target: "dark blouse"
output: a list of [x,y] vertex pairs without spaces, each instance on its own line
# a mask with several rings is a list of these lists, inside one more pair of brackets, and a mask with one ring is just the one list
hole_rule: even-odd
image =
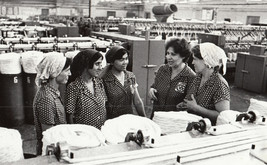
[[156,75],[154,83],[151,87],[156,89],[157,91],[156,96],[157,94],[157,101],[154,101],[153,107],[153,111],[176,111],[176,105],[181,102],[182,102],[185,97],[187,89],[192,82],[195,76],[195,73],[187,64],[181,72],[172,79],[171,78],[172,70],[167,64],[160,67]]
[[133,114],[133,106],[132,108],[133,100],[133,91],[137,84],[136,85],[136,80],[135,75],[131,72],[127,71],[123,72],[125,73],[124,85],[122,85],[116,77],[112,74],[111,70],[110,70],[103,76],[103,80],[108,99],[107,109],[108,119],[111,119],[119,116],[125,114]]
[[43,130],[42,129],[41,124],[54,125],[62,124],[66,124],[66,117],[64,107],[62,103],[62,101],[60,97],[60,93],[58,89],[54,89],[54,88],[48,85],[47,85],[40,87],[37,92],[34,99],[33,104],[34,119],[35,129],[36,127],[37,140],[41,140],[43,136],[42,135]]
[[201,79],[201,74],[198,74],[197,76],[192,83],[187,93],[186,98],[190,100],[191,98],[191,94],[193,94],[195,99],[196,99],[197,104],[207,109],[215,111],[215,104],[219,102],[225,100],[229,100],[230,102],[230,89],[226,80],[218,73],[213,73],[209,79],[200,87]]
[[106,103],[107,99],[102,80],[98,78],[93,78],[93,82],[94,86],[95,94],[93,95],[86,86],[84,82],[81,78],[82,77],[78,77],[75,81],[71,83],[67,86],[66,97],[66,113],[75,115],[74,116],[74,123],[77,124],[84,124],[93,126],[99,129],[101,129],[101,127],[107,119],[105,103]]

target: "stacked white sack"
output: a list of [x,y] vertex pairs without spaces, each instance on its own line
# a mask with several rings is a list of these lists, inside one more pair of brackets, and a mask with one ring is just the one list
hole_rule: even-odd
[[92,126],[80,124],[61,124],[63,125],[58,125],[53,127],[43,132],[43,140],[42,138],[43,144],[42,155],[46,155],[46,149],[47,145],[50,145],[54,143],[56,145],[57,142],[66,142],[68,145],[70,149],[86,148],[90,148],[107,145],[105,143],[105,139],[101,131],[96,128]]
[[24,159],[23,154],[22,141],[20,133],[16,130],[14,129],[9,129],[1,127],[0,128],[0,164],[2,163],[13,162],[17,161],[21,159]]
[[192,114],[188,113],[185,111],[177,112],[171,111],[169,112],[155,112],[154,114],[153,121],[159,125],[161,129],[163,134],[167,134],[178,133],[186,130],[187,125],[191,122],[196,122],[203,118],[202,117]]
[[149,119],[145,117],[141,117],[136,115],[126,114],[113,119],[110,119],[105,122],[101,129],[101,131],[104,135],[107,141],[107,143],[112,144],[116,144],[124,142],[126,137],[128,133],[132,132],[133,133],[137,133],[138,130],[140,130],[146,135],[150,137],[155,139],[159,138],[161,134],[161,130],[159,126],[156,123]]

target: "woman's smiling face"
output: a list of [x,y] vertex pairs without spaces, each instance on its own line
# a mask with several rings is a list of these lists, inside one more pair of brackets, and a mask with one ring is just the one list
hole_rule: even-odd
[[98,77],[100,74],[103,68],[102,69],[102,64],[103,58],[99,58],[93,65],[93,68],[92,69],[88,69],[88,73],[93,77]]
[[178,66],[182,63],[183,63],[183,57],[182,59],[179,53],[175,53],[173,47],[169,47],[167,50],[166,55],[166,59],[168,63],[169,66],[174,68]]
[[123,58],[115,60],[113,64],[113,68],[118,71],[122,71],[126,70],[127,66],[129,62],[129,58],[127,53],[126,53],[121,57]]

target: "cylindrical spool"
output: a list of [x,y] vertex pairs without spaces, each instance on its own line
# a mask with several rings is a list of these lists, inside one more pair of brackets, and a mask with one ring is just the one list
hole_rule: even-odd
[[178,9],[176,5],[174,4],[166,4],[162,6],[154,6],[152,9],[153,14],[158,15],[162,15],[171,14],[178,11]]
[[37,87],[35,83],[36,73],[36,68],[39,63],[43,58],[43,54],[42,52],[34,51],[27,51],[29,52],[25,52],[21,53],[21,62],[24,73],[23,74],[23,97],[25,118],[25,122],[29,124],[33,124],[34,123],[33,112],[33,100],[35,95],[37,91]]
[[34,97],[37,91],[37,87],[35,83],[36,74],[24,73],[23,74],[23,96],[24,108],[25,118],[25,122],[29,124],[34,124],[33,109],[33,103]]
[[12,127],[22,125],[24,122],[23,98],[23,91],[22,78],[20,60],[20,55],[15,53],[7,53],[0,56],[0,92],[0,126],[8,127]]

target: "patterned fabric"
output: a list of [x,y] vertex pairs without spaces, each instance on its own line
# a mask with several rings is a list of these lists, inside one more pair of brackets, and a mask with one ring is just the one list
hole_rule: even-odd
[[46,80],[50,78],[54,78],[58,76],[61,72],[64,67],[66,61],[66,57],[61,53],[53,52],[53,53],[46,55],[44,59],[37,65],[36,70],[37,74],[36,79],[35,81],[37,86],[40,86],[42,80]]
[[55,89],[48,85],[44,85],[46,86],[41,86],[37,92],[33,103],[34,120],[37,136],[37,140],[41,140],[42,138],[42,134],[43,130],[42,129],[41,124],[54,125],[62,124],[66,124],[66,119],[64,107],[61,100],[59,90]]
[[93,95],[86,86],[84,81],[83,81],[81,77],[77,77],[75,81],[71,83],[67,86],[66,97],[66,113],[75,115],[74,116],[74,123],[77,124],[84,124],[93,126],[99,129],[101,129],[101,127],[104,123],[106,120],[106,111],[105,104],[107,100],[107,99],[102,80],[98,78],[93,78],[93,82],[94,86],[95,94]]
[[103,76],[103,80],[108,99],[108,103],[107,108],[108,119],[111,119],[119,116],[125,114],[133,114],[132,103],[133,105],[133,88],[136,87],[136,80],[135,76],[132,72],[126,71],[124,71],[125,75],[124,86],[120,83],[118,79],[112,74],[111,70],[108,70],[106,74],[106,75]]
[[208,80],[200,87],[201,79],[201,74],[197,75],[197,76],[194,80],[187,93],[186,98],[187,99],[191,100],[191,94],[193,94],[195,99],[196,99],[197,104],[207,109],[211,110],[215,110],[215,104],[219,102],[225,100],[229,100],[230,102],[230,89],[225,79],[218,73],[214,72]]
[[186,92],[189,86],[192,82],[195,76],[195,74],[192,70],[191,68],[186,65],[185,67],[175,78],[171,79],[171,76],[172,72],[170,67],[167,64],[160,67],[156,75],[154,83],[151,87],[156,89],[158,92],[157,91],[157,96],[158,100],[154,102],[153,107],[153,111],[176,111],[176,105],[181,102],[182,102],[186,94]]

